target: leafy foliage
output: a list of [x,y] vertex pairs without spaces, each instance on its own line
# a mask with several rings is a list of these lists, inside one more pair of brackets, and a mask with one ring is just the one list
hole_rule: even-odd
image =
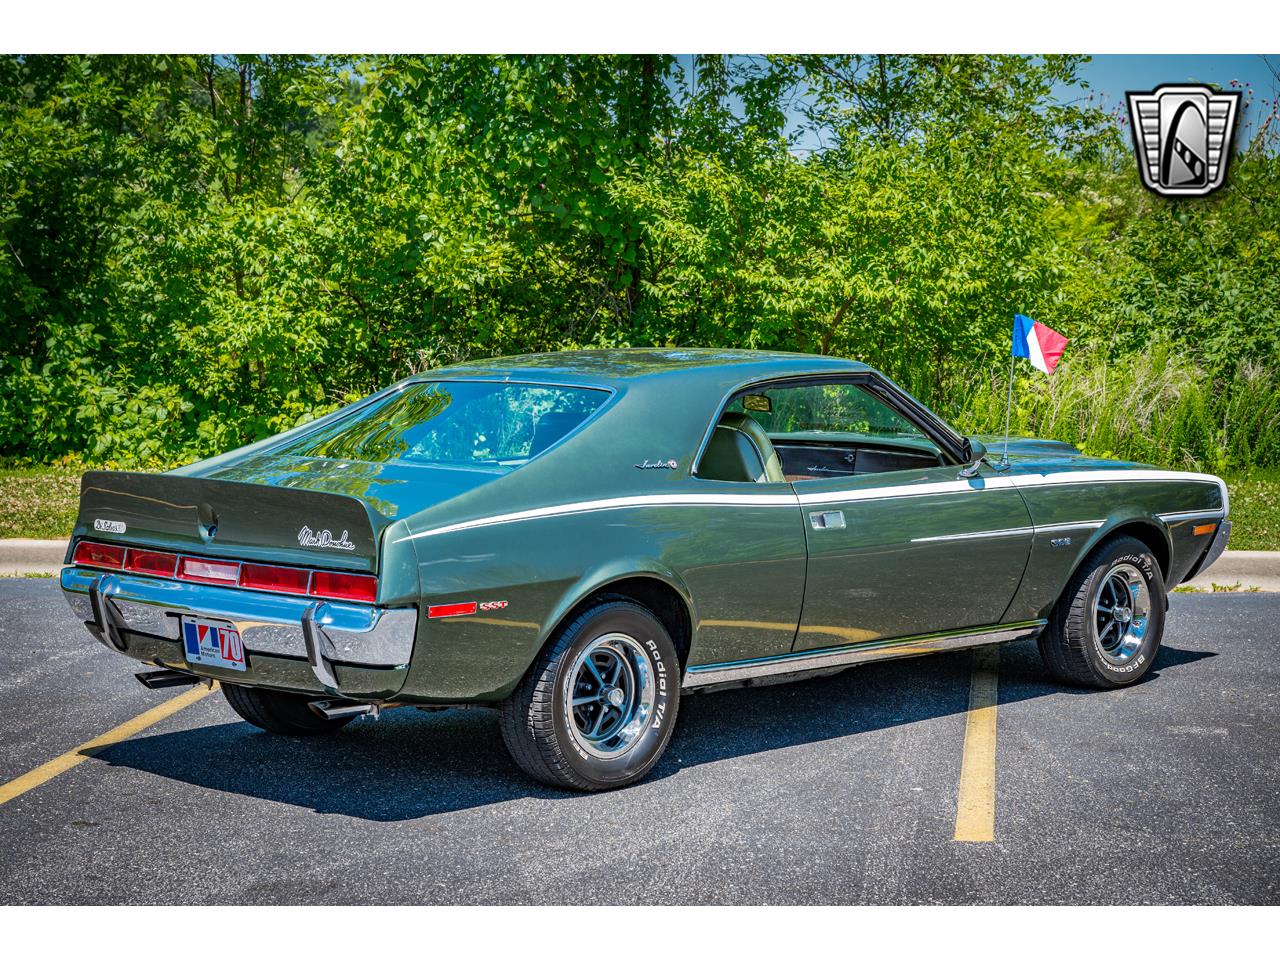
[[[467,357],[589,346],[638,345],[746,346],[851,355],[880,367],[947,416],[976,431],[1001,427],[1011,313],[1027,312],[1073,338],[1060,374],[1019,387],[1018,429],[1083,441],[1095,452],[1216,468],[1279,465],[1280,169],[1271,122],[1233,162],[1230,187],[1205,200],[1167,202],[1141,190],[1116,118],[1051,100],[1054,85],[1075,83],[1079,57],[862,56],[738,58],[698,56],[689,70],[669,56],[500,57],[12,57],[0,59],[0,454],[44,461],[71,454],[102,463],[178,462],[284,430],[408,373]],[[824,148],[798,150],[800,135]]]

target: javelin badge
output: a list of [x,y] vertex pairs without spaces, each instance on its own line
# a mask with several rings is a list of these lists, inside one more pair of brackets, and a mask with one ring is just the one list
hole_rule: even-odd
[[1127,98],[1139,170],[1144,186],[1165,197],[1205,196],[1223,185],[1241,98],[1240,91],[1220,93],[1203,86],[1179,86],[1163,85],[1148,93],[1128,91]]

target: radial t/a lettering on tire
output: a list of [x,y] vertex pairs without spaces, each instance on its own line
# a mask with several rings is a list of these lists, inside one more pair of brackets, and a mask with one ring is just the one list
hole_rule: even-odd
[[608,600],[588,609],[560,630],[501,709],[503,738],[514,760],[528,774],[551,785],[584,790],[603,790],[632,784],[645,776],[658,761],[670,738],[679,705],[680,668],[675,647],[664,626],[646,609],[630,600]]
[[1166,590],[1160,568],[1149,547],[1133,537],[1122,536],[1103,542],[1092,552],[1072,578],[1054,610],[1039,640],[1039,650],[1051,673],[1059,680],[1105,690],[1137,682],[1152,666],[1162,638],[1166,606]]

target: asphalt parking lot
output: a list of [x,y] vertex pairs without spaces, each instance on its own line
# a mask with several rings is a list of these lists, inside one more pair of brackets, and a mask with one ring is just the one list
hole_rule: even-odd
[[[1157,668],[1143,684],[1116,693],[1079,692],[1046,683],[1033,643],[1008,644],[999,653],[992,841],[956,842],[957,799],[966,744],[973,654],[957,653],[867,666],[805,683],[688,697],[671,748],[651,779],[626,791],[588,796],[562,793],[527,782],[505,755],[493,712],[391,710],[378,721],[360,720],[329,741],[279,739],[244,724],[215,692],[73,765],[0,805],[0,903],[1280,903],[1279,594],[1176,595]],[[0,784],[12,781],[185,691],[147,691],[130,676],[134,663],[105,650],[74,622],[53,580],[3,580],[0,591]]]

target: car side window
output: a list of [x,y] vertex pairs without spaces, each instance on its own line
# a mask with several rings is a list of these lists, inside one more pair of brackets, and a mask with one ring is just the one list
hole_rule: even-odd
[[857,381],[767,385],[745,391],[732,399],[723,416],[747,416],[762,428],[780,462],[785,479],[792,482],[838,476],[851,476],[937,466],[945,462],[940,448],[904,416]]

